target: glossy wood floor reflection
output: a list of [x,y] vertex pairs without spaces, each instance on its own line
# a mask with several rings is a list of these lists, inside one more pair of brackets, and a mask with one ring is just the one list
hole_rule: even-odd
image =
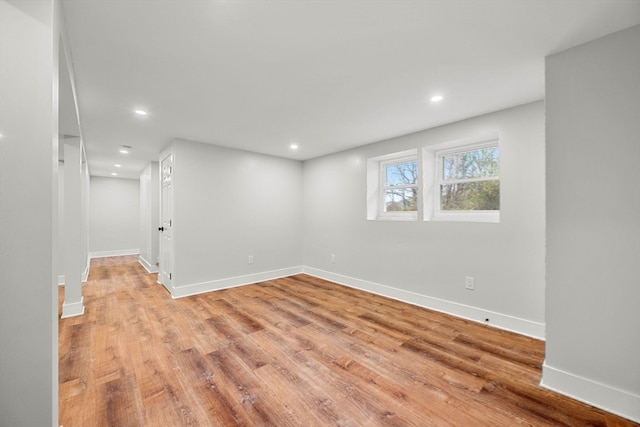
[[92,260],[89,280],[83,287],[86,315],[60,321],[60,424],[65,427],[134,426],[517,426],[629,426],[633,423],[538,387],[544,346],[541,342],[302,275],[176,300],[172,300],[153,274],[147,274],[134,257],[117,257]]

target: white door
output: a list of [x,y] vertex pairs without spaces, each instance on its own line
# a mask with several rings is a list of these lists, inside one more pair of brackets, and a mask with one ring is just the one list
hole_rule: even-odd
[[158,281],[162,284],[171,292],[172,287],[173,251],[172,229],[173,225],[172,217],[173,211],[173,155],[170,151],[162,156],[160,167],[161,167],[161,213],[160,217],[161,223],[159,230],[161,234],[160,239],[160,264]]

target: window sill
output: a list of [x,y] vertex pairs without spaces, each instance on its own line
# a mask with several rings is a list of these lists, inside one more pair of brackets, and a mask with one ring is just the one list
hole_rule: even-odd
[[414,221],[414,222],[418,220],[417,214],[412,214],[410,215],[394,215],[378,216],[374,218],[372,218],[373,220],[382,221]]
[[490,214],[480,213],[482,214],[455,213],[457,214],[449,214],[437,215],[430,218],[425,218],[424,221],[443,222],[473,222],[496,223],[500,223],[500,213]]

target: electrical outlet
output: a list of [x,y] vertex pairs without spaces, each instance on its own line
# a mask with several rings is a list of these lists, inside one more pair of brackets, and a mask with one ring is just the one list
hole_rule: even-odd
[[336,258],[335,254],[331,254],[330,257],[330,261],[331,263],[335,263],[336,262]]
[[253,255],[249,255],[248,258],[248,264],[253,264],[254,262],[254,257]]
[[467,276],[466,278],[465,276],[465,288],[468,290],[473,290],[475,289],[474,278],[472,277]]

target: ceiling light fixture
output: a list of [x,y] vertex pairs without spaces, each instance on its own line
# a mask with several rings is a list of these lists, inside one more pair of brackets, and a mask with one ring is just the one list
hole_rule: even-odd
[[290,149],[295,150],[297,150],[299,148],[298,144],[294,143],[293,143],[289,145]]
[[441,95],[436,95],[432,97],[431,96],[430,101],[433,103],[437,103],[443,100],[445,98]]
[[123,154],[127,154],[130,152],[126,149],[120,149],[119,152]]
[[148,115],[148,113],[144,110],[140,109],[136,109],[135,112],[137,115],[144,116]]
[[116,164],[114,165],[116,168],[120,168],[122,166],[120,164]]
[[112,176],[117,176],[118,174],[114,172],[115,173],[111,173]]

